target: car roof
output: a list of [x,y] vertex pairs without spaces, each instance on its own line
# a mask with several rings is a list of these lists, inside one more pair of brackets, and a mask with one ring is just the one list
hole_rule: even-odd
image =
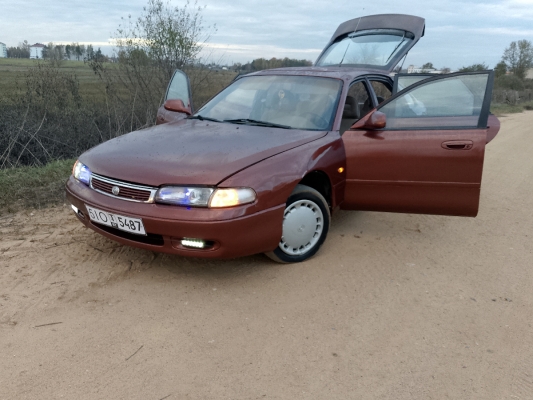
[[247,76],[268,75],[284,75],[303,76],[326,77],[350,81],[362,75],[378,75],[387,77],[391,76],[382,70],[374,69],[367,69],[344,67],[291,67],[287,68],[280,68],[264,70],[247,74]]

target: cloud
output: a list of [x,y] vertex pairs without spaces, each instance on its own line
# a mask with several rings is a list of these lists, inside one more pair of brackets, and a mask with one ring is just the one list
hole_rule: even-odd
[[[429,2],[425,0],[412,0],[407,7],[405,3],[394,0],[382,0],[375,2],[355,3],[351,0],[292,0],[286,3],[275,0],[199,0],[200,5],[207,5],[201,12],[205,28],[216,24],[218,31],[206,30],[212,33],[206,51],[231,61],[244,62],[260,57],[284,57],[314,59],[329,40],[336,27],[343,21],[364,15],[384,13],[414,13],[426,18],[426,35],[411,52],[407,61],[416,64],[431,61],[437,64],[441,60],[451,67],[460,67],[470,58],[472,64],[485,54],[486,60],[498,60],[510,40],[533,39],[533,0],[442,0],[438,2]],[[141,15],[148,0],[71,0],[67,3],[59,0],[49,0],[37,4],[35,0],[6,0],[2,6],[0,41],[12,46],[26,39],[30,42],[83,43],[99,47],[110,52],[113,46],[109,39],[129,14],[134,19]],[[171,0],[171,4],[180,7],[184,6],[186,0]]]
[[507,27],[465,27],[461,26],[447,25],[433,28],[433,32],[462,33],[471,33],[489,35],[499,35],[520,36],[525,37],[529,36],[533,36],[533,28],[528,29]]

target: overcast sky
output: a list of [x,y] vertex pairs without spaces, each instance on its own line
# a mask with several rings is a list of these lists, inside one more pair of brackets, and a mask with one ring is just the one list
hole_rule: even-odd
[[[279,1],[261,0],[199,0],[198,5],[206,6],[202,13],[205,26],[216,24],[217,32],[210,37],[209,44],[212,60],[226,63],[250,61],[255,58],[288,57],[314,61],[340,23],[359,16],[384,13],[400,13],[416,15],[426,19],[426,34],[411,51],[403,66],[413,64],[419,66],[426,62],[431,62],[437,67],[448,67],[456,69],[469,64],[485,62],[492,68],[499,61],[504,50],[510,42],[523,39],[533,41],[533,0],[487,0],[477,1],[441,0],[437,1],[419,0],[402,1],[394,0],[361,1],[303,0]],[[121,22],[121,17],[140,16],[147,0],[49,0],[43,1],[21,0],[4,0],[0,6],[0,41],[10,47],[26,39],[29,43],[68,42],[92,43],[109,54],[112,47],[104,47]],[[173,0],[171,4],[182,7],[186,2],[182,0]]]

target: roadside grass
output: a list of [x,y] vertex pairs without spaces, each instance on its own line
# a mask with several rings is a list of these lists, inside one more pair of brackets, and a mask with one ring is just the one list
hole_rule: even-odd
[[503,116],[507,114],[516,113],[520,113],[526,110],[533,110],[533,101],[522,103],[516,105],[502,104],[491,104],[491,112],[497,116]]
[[69,159],[67,160],[54,161],[44,166],[38,167],[23,167],[0,170],[0,215],[13,213],[25,208],[41,208],[60,203],[64,201],[64,186],[67,179],[70,176],[75,159]]

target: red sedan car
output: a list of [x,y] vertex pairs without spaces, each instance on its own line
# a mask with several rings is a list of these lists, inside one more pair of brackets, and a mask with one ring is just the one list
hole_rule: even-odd
[[341,24],[313,67],[267,70],[239,77],[193,115],[188,78],[178,70],[169,85],[165,102],[155,127],[133,132],[101,144],[81,155],[66,186],[67,198],[80,221],[98,233],[122,243],[155,251],[198,257],[228,258],[264,252],[278,262],[300,262],[314,255],[327,237],[331,214],[339,209],[468,216],[477,216],[485,146],[499,131],[499,122],[489,111],[493,81],[493,71],[436,75],[393,74],[395,67],[424,33],[425,22],[422,18],[405,15],[378,15],[354,19]]

